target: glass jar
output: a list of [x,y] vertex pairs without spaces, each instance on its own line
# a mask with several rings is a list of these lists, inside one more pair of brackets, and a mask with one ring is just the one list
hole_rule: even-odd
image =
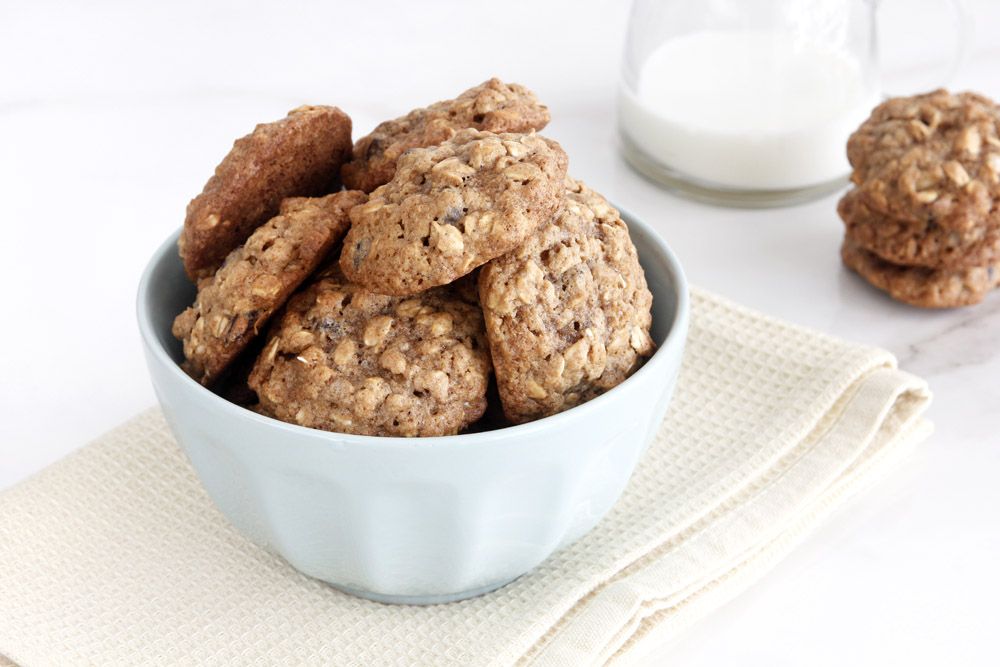
[[[627,36],[619,98],[619,133],[625,158],[640,172],[689,196],[719,204],[741,206],[775,206],[807,201],[844,186],[849,169],[845,149],[847,138],[882,98],[876,46],[876,3],[872,0],[635,0]],[[960,27],[965,24],[960,2],[952,1]]]

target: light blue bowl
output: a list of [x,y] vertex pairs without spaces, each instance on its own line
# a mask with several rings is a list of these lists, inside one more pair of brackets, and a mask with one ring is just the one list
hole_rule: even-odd
[[182,346],[170,335],[173,318],[194,300],[195,290],[183,271],[173,234],[154,254],[141,280],[138,295],[138,321],[153,385],[167,420],[213,501],[245,537],[285,558],[294,568],[353,594],[384,602],[427,604],[462,599],[490,591],[531,570],[554,552],[591,530],[619,498],[637,462],[663,418],[677,378],[688,327],[689,291],[681,266],[661,238],[650,227],[623,212],[654,298],[652,335],[659,348],[641,369],[619,386],[582,405],[538,421],[482,433],[414,439],[336,434],[279,422],[228,402],[193,381],[179,367]]

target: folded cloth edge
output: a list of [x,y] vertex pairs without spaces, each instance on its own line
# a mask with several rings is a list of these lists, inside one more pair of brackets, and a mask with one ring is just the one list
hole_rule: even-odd
[[[831,489],[818,506],[814,508],[777,540],[751,555],[739,565],[718,579],[707,582],[705,586],[675,608],[662,610],[646,619],[609,660],[609,664],[631,662],[656,648],[677,639],[683,631],[749,588],[799,545],[827,518],[838,511],[844,503],[873,485],[921,442],[931,435],[934,426],[928,420],[921,418],[914,423],[909,431],[898,436],[898,445],[893,447],[893,453],[875,463],[868,473],[860,477],[853,477]],[[670,617],[666,623],[663,617]]]
[[[931,399],[926,382],[904,371],[882,367],[862,377],[839,413],[831,416],[833,423],[803,451],[795,452],[791,466],[761,489],[748,489],[723,515],[713,514],[703,519],[704,531],[682,537],[676,546],[642,568],[612,582],[586,603],[586,608],[534,653],[531,665],[566,665],[599,664],[641,651],[639,645],[650,641],[637,635],[645,622],[644,633],[664,639],[668,627],[680,628],[666,618],[679,605],[687,605],[685,628],[714,607],[709,604],[694,605],[691,599],[709,587],[747,586],[776,563],[856,489],[862,486],[930,433],[930,424],[920,416]],[[711,557],[718,561],[708,570],[717,576],[698,580],[679,590],[664,589],[685,576],[696,577]],[[757,558],[756,576],[734,575]],[[713,591],[715,597],[726,596],[726,590]],[[663,625],[654,632],[650,626]],[[726,599],[737,595],[736,589]]]

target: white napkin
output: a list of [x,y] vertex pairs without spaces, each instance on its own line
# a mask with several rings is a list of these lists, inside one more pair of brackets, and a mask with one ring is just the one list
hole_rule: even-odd
[[931,431],[921,414],[930,400],[925,382],[897,369],[889,352],[842,341],[774,320],[696,289],[689,342],[677,391],[661,432],[642,459],[623,497],[596,529],[512,584],[478,599],[428,607],[388,606],[351,597],[303,575],[240,536],[211,504],[157,410],[148,411],[0,496],[0,653],[22,666],[79,664],[580,665],[622,662],[671,637],[758,579],[843,501]]

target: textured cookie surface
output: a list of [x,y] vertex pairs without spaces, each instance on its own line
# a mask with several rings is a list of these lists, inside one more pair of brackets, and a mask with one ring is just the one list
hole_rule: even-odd
[[290,300],[283,316],[277,321],[250,377],[250,385],[258,394],[262,411],[278,419],[308,427],[346,433],[383,436],[432,436],[453,434],[480,418],[485,409],[487,387],[491,367],[480,309],[456,297],[449,288],[438,288],[409,299],[376,294],[332,276],[321,279]]
[[888,100],[878,106],[848,141],[848,156],[854,171],[851,177],[874,209],[901,220],[927,223],[934,222],[946,228],[966,229],[988,218],[997,219],[1000,193],[1000,111],[990,99],[971,93],[952,94],[939,90],[929,94]]
[[175,318],[173,334],[183,341],[186,372],[203,384],[211,384],[257,334],[268,319],[288,298],[291,293],[313,272],[334,244],[343,237],[349,225],[347,209],[365,201],[366,195],[358,191],[346,191],[320,198],[291,198],[283,201],[279,214],[253,232],[245,244],[232,252],[215,275],[200,282],[196,303]]
[[195,281],[210,276],[230,252],[245,241],[254,229],[275,215],[283,199],[294,196],[313,196],[331,192],[335,187],[339,168],[349,156],[351,147],[351,120],[339,108],[325,106],[305,106],[294,110],[284,119],[271,123],[258,125],[252,133],[236,141],[231,151],[219,165],[199,196],[190,202],[179,244],[180,253],[188,275]]
[[494,78],[464,92],[455,99],[438,102],[428,107],[414,110],[405,116],[381,123],[372,133],[358,140],[353,149],[353,159],[342,168],[342,177],[347,187],[370,192],[393,178],[398,158],[410,148],[433,146],[451,138],[458,130],[470,128],[498,133],[509,132],[523,133],[544,128],[550,119],[548,109],[539,103],[533,92],[518,84],[507,84]]
[[506,417],[517,424],[556,413],[593,398],[624,381],[655,348],[649,334],[652,298],[626,226],[617,211],[599,194],[567,178],[564,204],[559,214],[519,248],[485,265],[480,273],[479,288],[498,386]]
[[451,282],[521,244],[555,213],[561,201],[567,163],[566,155],[557,143],[534,134],[496,134],[465,129],[437,147],[413,149],[400,159],[395,177],[372,193],[368,203],[351,210],[352,226],[345,241],[340,267],[349,280],[384,294],[406,295]]
[[891,263],[845,239],[841,252],[843,263],[875,287],[886,292],[895,299],[913,305],[928,308],[945,308],[969,305],[980,302],[988,292],[1000,284],[1000,264],[995,263],[963,269],[936,269],[924,267],[907,267]]
[[979,266],[1000,260],[1000,223],[980,224],[963,231],[943,227],[934,222],[910,222],[898,220],[872,209],[858,190],[850,190],[838,203],[838,212],[845,224],[847,237],[857,245],[889,261],[897,264],[938,268],[959,268]]

